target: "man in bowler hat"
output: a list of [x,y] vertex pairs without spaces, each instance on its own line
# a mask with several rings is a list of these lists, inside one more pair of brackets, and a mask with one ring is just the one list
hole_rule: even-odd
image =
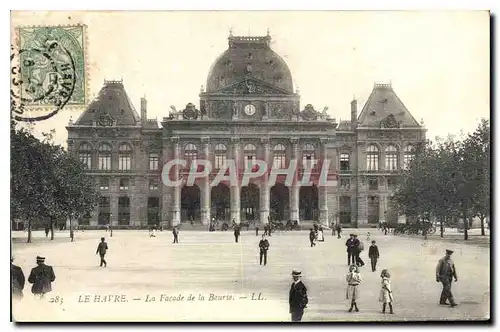
[[293,270],[292,273],[293,282],[290,289],[289,296],[289,305],[291,317],[292,322],[300,322],[302,318],[304,311],[308,304],[307,289],[301,280],[301,271]]
[[51,283],[55,281],[55,275],[52,266],[46,265],[45,262],[45,257],[37,256],[36,258],[37,266],[31,270],[28,280],[33,285],[31,290],[33,294],[41,299],[47,293],[52,291]]
[[266,235],[262,235],[262,238],[259,243],[260,253],[260,265],[262,265],[263,257],[264,259],[264,265],[267,265],[267,252],[269,248],[269,243],[265,236]]
[[347,257],[348,265],[356,264],[355,255],[355,250],[356,244],[354,234],[350,234],[350,238],[346,240],[347,253]]
[[24,274],[22,270],[19,266],[14,265],[13,262],[14,258],[12,256],[11,259],[11,284],[12,288],[11,290],[13,299],[19,300],[23,298],[23,291],[25,284],[25,278]]
[[104,265],[105,268],[107,265],[107,263],[104,258],[106,253],[108,249],[108,246],[106,242],[104,236],[103,238],[102,236],[101,241],[98,245],[96,252],[96,256],[99,252],[100,258],[100,267],[101,267]]
[[[440,300],[439,304],[444,305],[449,305],[452,307],[458,306],[457,305],[454,300],[453,296],[451,292],[452,279],[454,278],[455,282],[458,282],[455,266],[451,256],[453,253],[453,251],[448,249],[447,248],[445,257],[441,258],[438,262],[436,269],[436,281],[442,283],[443,288],[441,293]],[[449,303],[445,302],[449,299]]]

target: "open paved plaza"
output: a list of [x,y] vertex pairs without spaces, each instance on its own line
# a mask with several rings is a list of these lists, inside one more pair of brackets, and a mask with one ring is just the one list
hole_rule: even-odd
[[[233,232],[180,231],[179,244],[173,244],[171,231],[157,232],[155,238],[150,238],[147,231],[114,231],[112,239],[106,231],[77,232],[75,242],[70,243],[66,232],[57,233],[54,242],[50,243],[41,232],[35,232],[33,244],[26,244],[15,240],[13,246],[15,264],[21,266],[27,278],[37,255],[45,256],[47,265],[53,265],[56,275],[53,290],[45,300],[35,300],[30,292],[31,285],[27,283],[22,301],[14,305],[14,319],[18,321],[281,321],[289,321],[288,298],[292,269],[301,269],[308,290],[309,304],[302,321],[394,321],[433,320],[476,320],[489,318],[490,292],[490,254],[488,246],[386,235],[373,228],[371,238],[377,241],[381,255],[378,272],[371,272],[367,252],[366,230],[345,230],[341,240],[325,232],[325,241],[310,248],[307,231],[275,233],[269,239],[268,266],[260,266],[258,259],[258,240],[255,231],[243,231],[239,243],[234,243]],[[345,298],[345,276],[348,270],[344,237],[352,231],[358,233],[366,248],[361,256],[367,265],[360,270],[363,280],[360,288],[359,313],[347,313],[348,304]],[[454,250],[453,258],[457,267],[458,279],[452,289],[459,306],[452,308],[438,305],[442,284],[435,282],[435,269],[438,259],[443,256],[446,248]],[[390,270],[395,301],[394,305],[395,315],[382,314],[378,297],[380,289],[380,271],[383,267]],[[100,236],[105,236],[109,247],[107,268],[99,268],[99,255],[94,255]],[[13,237],[26,236],[26,232],[14,232]],[[59,303],[48,303],[52,298]]]

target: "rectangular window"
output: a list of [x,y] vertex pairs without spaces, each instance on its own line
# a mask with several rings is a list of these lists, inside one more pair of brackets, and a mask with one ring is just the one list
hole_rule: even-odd
[[307,155],[303,155],[303,161],[302,159],[303,168],[306,169],[313,169],[315,165],[314,162],[314,155],[310,154],[305,154]]
[[119,170],[130,170],[131,168],[131,158],[129,155],[125,155],[121,154],[123,155],[119,155]]
[[343,189],[349,189],[350,187],[350,179],[346,178],[341,178],[340,181],[340,187]]
[[129,188],[129,179],[120,179],[120,190],[128,190]]
[[226,162],[226,155],[224,154],[216,154],[215,157],[215,169],[221,169],[224,165]]
[[396,189],[397,185],[397,179],[389,178],[387,181],[388,188],[393,190]]
[[414,155],[412,154],[406,154],[405,152],[403,160],[403,167],[405,170],[409,169],[409,166],[414,157]]
[[273,160],[273,168],[278,169],[285,169],[286,167],[286,159],[284,154],[275,154]]
[[149,156],[149,170],[158,170],[159,162],[159,155],[155,153],[151,153]]
[[89,153],[84,152],[79,154],[79,160],[84,164],[87,169],[91,169],[91,160],[92,162],[91,154]]
[[378,190],[378,179],[376,178],[370,178],[368,181],[369,186],[369,190]]
[[397,170],[397,155],[395,154],[387,154],[386,157],[386,164],[385,166],[386,170]]
[[159,182],[157,178],[153,178],[149,179],[149,189],[152,190],[158,190],[159,188]]
[[108,190],[109,188],[109,179],[107,178],[101,178],[100,181],[100,190]]
[[378,154],[368,154],[367,157],[367,170],[372,171],[377,171],[379,162],[378,161]]
[[256,156],[254,155],[246,155],[245,158],[245,168],[248,169],[252,169],[253,165],[255,164]]
[[105,154],[107,155],[99,155],[99,162],[98,166],[99,170],[110,170],[111,168],[111,155]]
[[340,169],[341,171],[345,171],[350,170],[350,155],[346,153],[341,153],[340,158]]

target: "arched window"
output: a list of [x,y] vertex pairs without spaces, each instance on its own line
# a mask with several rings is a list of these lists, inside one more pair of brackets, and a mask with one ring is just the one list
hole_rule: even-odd
[[245,168],[247,169],[251,169],[253,166],[255,162],[256,158],[256,149],[255,145],[251,144],[246,144],[244,147],[244,158]]
[[184,157],[187,163],[188,168],[192,162],[190,161],[197,160],[198,154],[198,150],[197,146],[191,143],[187,143],[184,150]]
[[286,168],[286,149],[284,145],[282,144],[278,144],[274,146],[273,151],[273,168],[278,169],[282,169]]
[[215,166],[214,164],[215,169],[219,169],[223,167],[226,161],[227,157],[227,149],[226,145],[222,144],[216,144],[214,149],[215,155]]
[[302,156],[302,162],[303,168],[307,169],[311,169],[314,168],[315,164],[315,149],[314,145],[308,143],[304,145]]
[[408,169],[411,162],[414,159],[415,155],[415,150],[413,146],[412,145],[408,145],[404,148],[403,167],[404,169]]
[[91,169],[92,165],[92,161],[91,148],[89,144],[85,143],[84,143],[79,146],[79,151],[78,151],[80,163],[81,162],[84,164],[87,169]]
[[111,168],[111,146],[108,144],[104,143],[99,146],[98,153],[98,169],[101,170],[110,170]]
[[398,153],[396,146],[390,145],[385,148],[385,169],[388,170],[397,170],[398,168],[398,157],[397,153]]
[[366,150],[366,154],[367,154],[366,158],[367,162],[367,170],[376,171],[379,169],[379,150],[377,146],[373,145],[369,145]]
[[131,168],[131,158],[132,150],[129,144],[124,143],[119,146],[119,154],[118,158],[119,164],[119,170],[130,170]]

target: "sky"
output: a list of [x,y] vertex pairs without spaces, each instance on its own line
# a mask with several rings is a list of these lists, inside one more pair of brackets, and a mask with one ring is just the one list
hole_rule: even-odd
[[[11,12],[11,26],[87,24],[86,53],[90,99],[98,93],[105,80],[123,80],[124,86],[136,109],[139,110],[141,97],[146,96],[148,103],[148,117],[161,119],[169,115],[170,104],[181,110],[189,101],[199,106],[200,86],[205,85],[210,66],[228,46],[227,37],[231,28],[235,36],[264,36],[269,28],[272,39],[271,48],[284,59],[291,71],[295,89],[300,88],[301,105],[312,104],[319,110],[328,105],[328,111],[337,121],[350,119],[350,102],[355,96],[360,111],[372,90],[374,82],[389,83],[410,112],[419,121],[423,119],[428,138],[473,131],[482,118],[490,118],[490,86],[489,13],[485,11],[379,11],[301,11],[173,12]],[[38,122],[34,129],[36,136],[55,128],[55,142],[64,145],[67,138],[66,126],[70,117],[74,120],[83,112],[82,108],[63,110],[49,120]]]

